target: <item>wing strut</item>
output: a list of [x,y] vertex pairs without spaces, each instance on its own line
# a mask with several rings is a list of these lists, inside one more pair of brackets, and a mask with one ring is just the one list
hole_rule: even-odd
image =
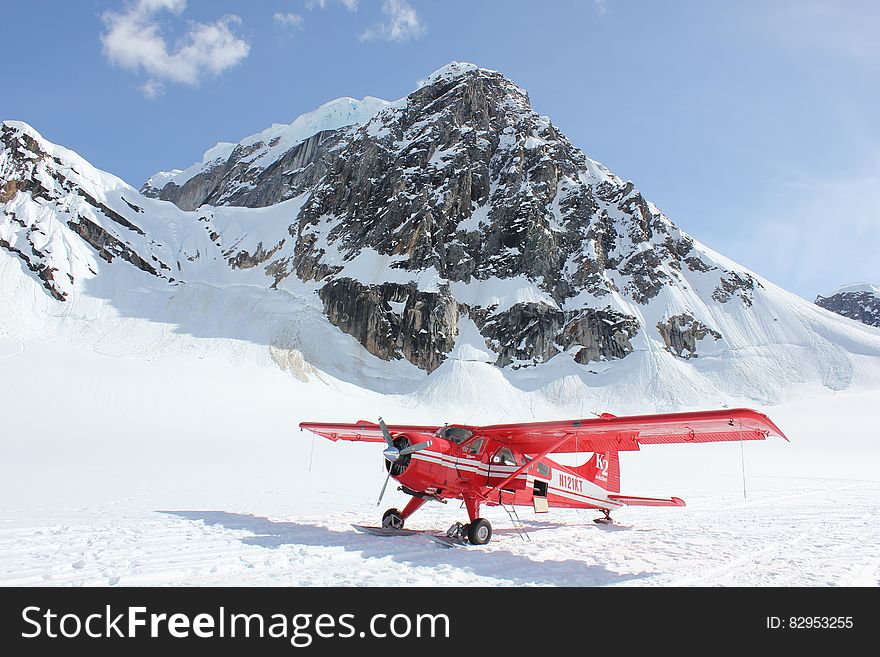
[[524,471],[536,463],[568,439],[571,433],[566,433],[560,438],[539,454],[515,470],[504,480],[487,491],[484,495],[487,499],[489,495],[498,490],[511,481]]

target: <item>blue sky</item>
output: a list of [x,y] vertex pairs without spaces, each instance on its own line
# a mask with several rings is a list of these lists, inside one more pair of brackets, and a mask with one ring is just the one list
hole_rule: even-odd
[[718,251],[808,299],[845,282],[880,279],[876,254],[880,229],[880,3],[797,0],[714,2],[611,0],[443,0],[82,0],[75,2],[34,0],[6,4],[1,51],[8,75],[0,99],[0,118],[26,121],[47,137],[137,186],[157,170],[188,166],[217,141],[234,141],[341,96],[399,98],[414,90],[419,79],[454,59],[502,71],[529,92],[534,108],[551,119],[578,147],[636,185],[680,227]]

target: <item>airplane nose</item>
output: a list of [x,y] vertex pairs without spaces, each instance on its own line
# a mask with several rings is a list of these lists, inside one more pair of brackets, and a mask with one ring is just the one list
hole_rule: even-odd
[[383,455],[386,460],[393,463],[398,459],[399,455],[399,450],[395,447],[388,447],[383,451]]

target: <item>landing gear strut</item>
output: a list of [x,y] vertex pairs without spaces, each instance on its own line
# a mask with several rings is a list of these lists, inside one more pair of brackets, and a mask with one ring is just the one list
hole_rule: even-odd
[[383,514],[382,523],[382,527],[394,529],[402,529],[406,519],[422,506],[427,500],[424,498],[412,497],[402,511],[395,508],[389,509]]
[[446,532],[447,537],[451,538],[457,541],[463,542],[467,541],[473,545],[484,545],[490,541],[492,534],[492,528],[490,522],[483,518],[477,518],[472,522],[467,524],[463,524],[459,522],[454,523]]
[[446,535],[448,537],[462,542],[466,540],[467,532],[467,525],[463,525],[461,522],[456,522],[447,530]]
[[602,513],[604,514],[604,517],[594,519],[594,522],[598,524],[613,524],[614,522],[610,515],[610,510],[606,509],[602,509]]
[[447,531],[447,536],[462,541],[466,540],[473,545],[484,545],[490,541],[492,534],[492,528],[490,522],[483,518],[479,517],[480,507],[480,501],[477,497],[465,496],[464,501],[468,514],[470,522],[464,525],[457,522]]

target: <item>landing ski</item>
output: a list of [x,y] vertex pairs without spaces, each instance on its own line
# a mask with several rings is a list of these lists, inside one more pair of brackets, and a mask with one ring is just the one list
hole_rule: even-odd
[[449,536],[445,534],[430,534],[429,538],[441,545],[451,548],[463,547],[467,547],[471,544],[465,540],[458,538]]
[[409,536],[424,533],[424,530],[400,529],[389,528],[383,527],[355,525],[351,525],[356,531],[368,534],[385,537],[390,537]]

